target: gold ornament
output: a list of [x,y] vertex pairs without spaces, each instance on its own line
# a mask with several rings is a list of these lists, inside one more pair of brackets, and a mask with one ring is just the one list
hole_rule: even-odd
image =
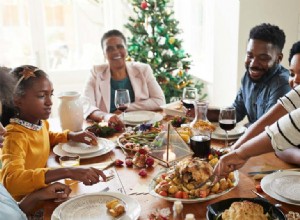
[[174,37],[170,37],[168,42],[171,44],[174,44],[176,39]]
[[177,74],[178,74],[179,77],[182,77],[184,72],[183,73],[182,69],[180,69]]

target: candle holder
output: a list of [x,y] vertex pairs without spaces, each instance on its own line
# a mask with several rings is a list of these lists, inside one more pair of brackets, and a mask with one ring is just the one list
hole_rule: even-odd
[[193,154],[193,153],[190,149],[190,148],[180,136],[176,130],[171,124],[170,121],[167,125],[167,129],[166,130],[161,132],[152,143],[151,146],[151,152],[148,154],[160,161],[163,166],[169,167],[175,164],[177,161],[182,159]]

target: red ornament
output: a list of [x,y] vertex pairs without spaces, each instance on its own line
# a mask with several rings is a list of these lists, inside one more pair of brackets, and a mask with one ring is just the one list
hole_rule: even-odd
[[146,1],[142,1],[141,3],[141,7],[144,11],[148,6]]

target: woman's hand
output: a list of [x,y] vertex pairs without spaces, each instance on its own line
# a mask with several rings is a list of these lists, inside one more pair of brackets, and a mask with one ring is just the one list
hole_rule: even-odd
[[81,142],[90,145],[97,145],[97,138],[95,134],[89,131],[82,131],[78,132],[69,132],[68,135],[68,140],[71,140],[77,142]]
[[214,174],[220,178],[225,177],[227,177],[229,173],[240,168],[245,164],[248,159],[245,159],[239,156],[236,151],[231,151],[231,152],[221,157],[214,169]]
[[97,110],[93,112],[88,116],[88,119],[94,121],[94,122],[98,122],[98,123],[103,121],[103,114],[99,111],[101,110]]
[[0,148],[4,147],[3,146],[4,139],[4,135],[6,132],[6,130],[0,122]]
[[109,127],[113,128],[117,131],[120,131],[125,130],[125,128],[124,130],[125,126],[118,116],[117,115],[113,115],[112,118],[111,116],[108,122]]
[[73,167],[75,168],[70,168],[68,171],[70,175],[68,175],[69,178],[83,182],[86,185],[92,185],[97,183],[100,182],[101,178],[104,181],[106,181],[106,177],[104,173],[101,170],[93,168],[94,167],[86,168],[77,168]]

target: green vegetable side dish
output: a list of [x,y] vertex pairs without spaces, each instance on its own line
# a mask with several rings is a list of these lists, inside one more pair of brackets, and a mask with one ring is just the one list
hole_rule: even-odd
[[113,135],[116,131],[115,129],[108,126],[101,126],[97,123],[94,123],[94,124],[86,128],[85,130],[87,130],[95,134],[96,136],[101,137],[107,137]]

